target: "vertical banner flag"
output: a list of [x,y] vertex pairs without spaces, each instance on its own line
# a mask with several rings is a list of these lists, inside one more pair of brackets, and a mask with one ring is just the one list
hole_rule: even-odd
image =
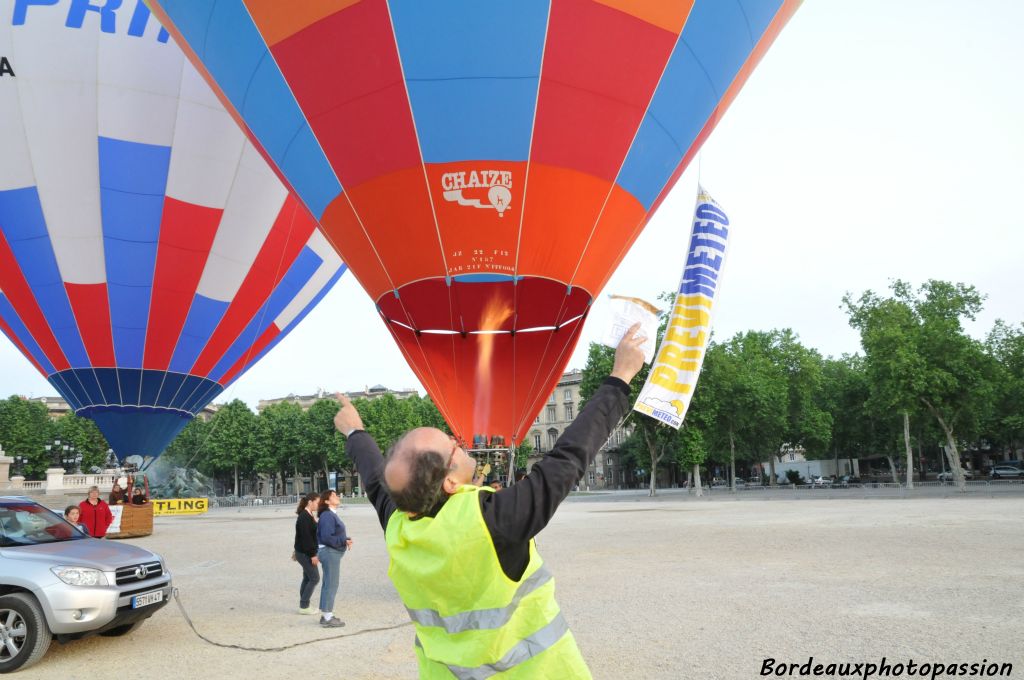
[[726,256],[729,233],[729,219],[722,209],[701,186],[698,193],[686,261],[665,334],[647,380],[633,409],[678,429],[683,421],[695,388],[711,333],[712,314]]

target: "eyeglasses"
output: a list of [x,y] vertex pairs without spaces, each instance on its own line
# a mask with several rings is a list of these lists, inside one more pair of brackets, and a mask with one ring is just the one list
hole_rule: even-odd
[[453,464],[455,452],[457,451],[460,446],[456,439],[453,437],[449,437],[452,443],[452,449],[449,458],[447,462],[447,469],[451,469]]

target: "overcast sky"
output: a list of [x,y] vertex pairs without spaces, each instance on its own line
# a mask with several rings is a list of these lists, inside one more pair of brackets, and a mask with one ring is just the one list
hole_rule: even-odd
[[[1024,21],[1024,2],[929,0],[805,0],[705,145],[700,158],[700,181],[729,214],[733,227],[730,253],[714,321],[718,339],[749,329],[792,328],[806,344],[832,356],[859,351],[859,341],[839,306],[846,291],[884,290],[893,277],[920,283],[931,277],[974,284],[987,297],[985,311],[970,331],[982,338],[997,317],[1017,324],[1024,320],[1024,235],[1021,197],[1024,193],[1024,43],[1018,36]],[[361,287],[347,274],[295,331],[217,400],[240,398],[255,406],[257,399],[314,392],[317,388],[352,391],[379,383],[393,388],[420,387]],[[587,343],[600,337],[608,323],[608,292],[655,300],[658,293],[677,286],[696,192],[697,162],[685,173],[596,302],[569,367],[584,367]],[[4,336],[0,335],[0,394],[50,395],[56,393]]]

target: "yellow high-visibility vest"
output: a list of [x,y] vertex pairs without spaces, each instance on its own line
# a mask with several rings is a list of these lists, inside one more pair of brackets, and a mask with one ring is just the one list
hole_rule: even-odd
[[481,511],[479,494],[494,489],[465,485],[449,498],[435,518],[425,517],[414,520],[398,510],[390,518],[385,532],[390,561],[389,574],[415,625],[417,635],[415,643],[421,678],[457,678],[465,680],[488,678],[572,679],[592,677],[554,598],[555,583],[531,539],[529,564],[519,581],[510,580],[503,571]]

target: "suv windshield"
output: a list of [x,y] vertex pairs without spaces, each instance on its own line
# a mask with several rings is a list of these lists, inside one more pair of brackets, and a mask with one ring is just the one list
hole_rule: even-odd
[[0,502],[0,547],[8,547],[49,543],[88,538],[85,534],[66,521],[60,516],[40,505],[26,502]]

